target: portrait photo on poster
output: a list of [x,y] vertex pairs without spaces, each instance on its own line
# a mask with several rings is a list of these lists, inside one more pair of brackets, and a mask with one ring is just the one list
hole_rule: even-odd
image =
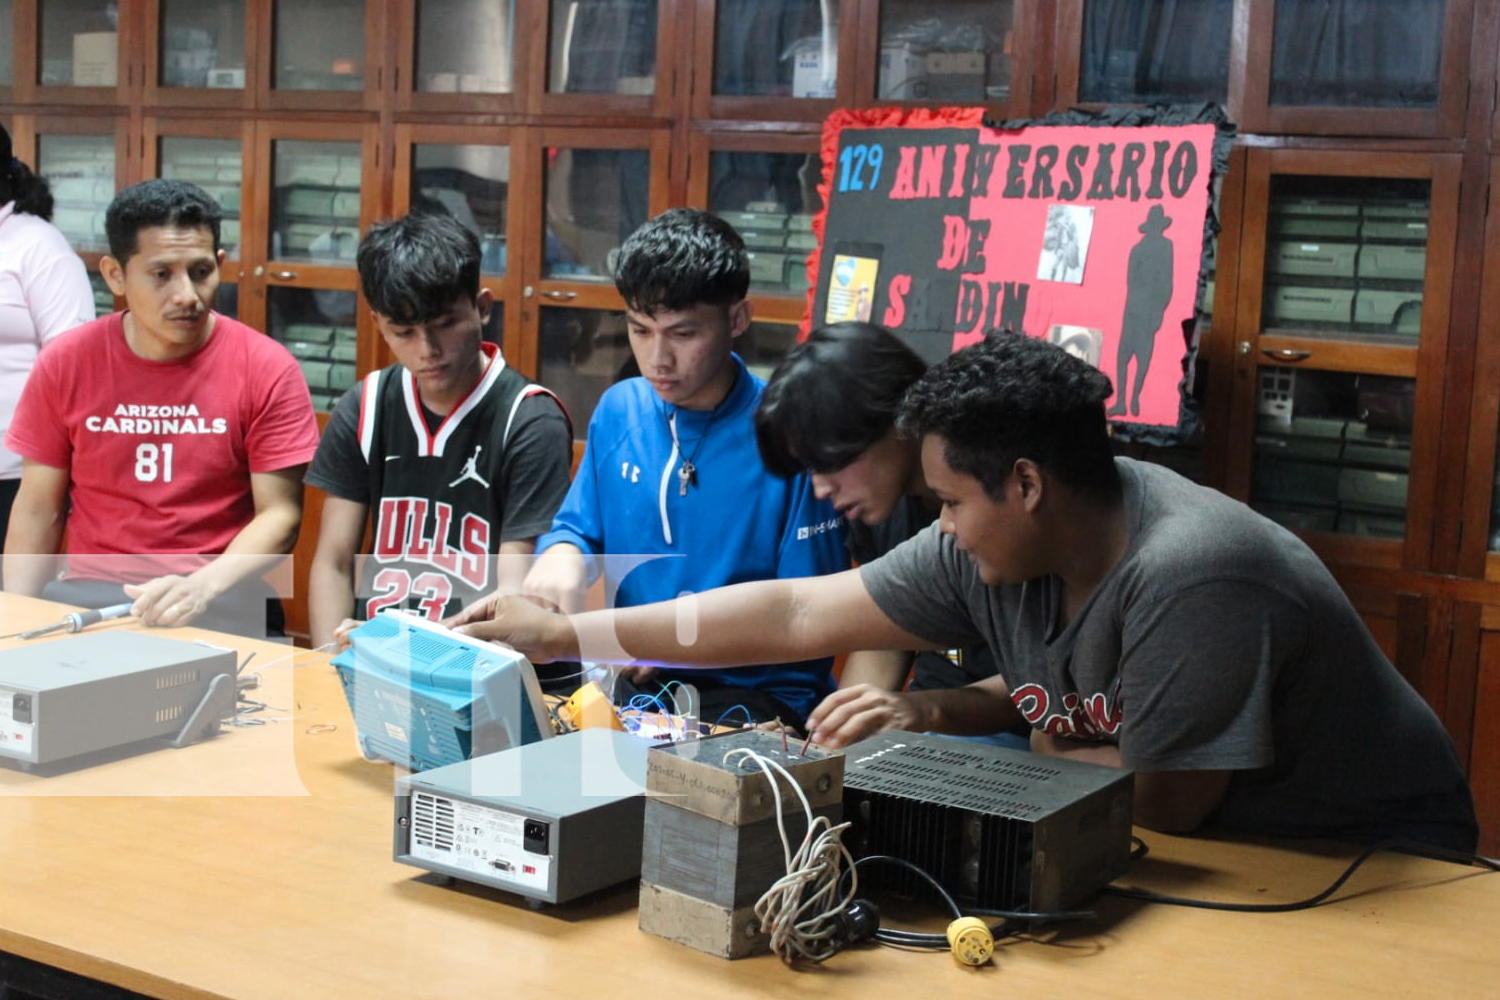
[[1093,226],[1094,210],[1088,206],[1053,204],[1048,209],[1042,246],[1036,275],[1038,279],[1076,284],[1082,284]]
[[869,321],[873,312],[874,295],[877,284],[882,248],[879,244],[847,241],[837,241],[833,247],[833,263],[823,320],[827,324],[850,321]]

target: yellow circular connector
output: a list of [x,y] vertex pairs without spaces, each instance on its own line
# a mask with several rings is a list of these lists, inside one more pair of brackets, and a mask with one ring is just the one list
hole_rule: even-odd
[[959,963],[968,966],[980,966],[990,961],[994,951],[994,941],[990,930],[982,919],[975,917],[965,917],[954,920],[947,926],[947,936],[952,954]]

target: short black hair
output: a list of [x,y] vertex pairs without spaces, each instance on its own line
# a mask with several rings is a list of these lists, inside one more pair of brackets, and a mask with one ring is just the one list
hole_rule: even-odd
[[997,499],[1018,458],[1028,458],[1068,486],[1095,495],[1117,495],[1120,484],[1112,452],[1104,405],[1113,390],[1110,379],[1092,365],[1045,341],[1015,332],[993,332],[982,342],[963,349],[931,368],[907,393],[897,423],[907,434],[937,436],[945,442],[945,459],[954,471],[977,479],[990,497]]
[[140,230],[156,227],[169,227],[190,229],[207,228],[211,233],[214,253],[219,252],[222,211],[218,203],[202,189],[185,181],[170,179],[150,179],[129,186],[118,192],[106,210],[105,226],[111,255],[122,265],[139,249]]
[[727,222],[707,212],[690,208],[671,208],[636,229],[621,246],[614,271],[615,285],[630,310],[650,316],[660,310],[679,311],[704,303],[728,308],[747,296],[750,280],[749,256],[742,238]]
[[12,139],[5,127],[0,123],[0,205],[15,201],[14,211],[20,214],[29,214],[50,222],[53,212],[54,202],[49,183],[43,178],[33,173],[26,164],[14,158]]
[[768,381],[753,418],[762,461],[772,473],[788,478],[807,470],[830,473],[849,465],[893,428],[903,395],[926,372],[926,363],[909,347],[886,329],[866,322],[850,321],[819,328],[788,352]]
[[395,322],[407,325],[421,324],[448,310],[461,297],[475,303],[480,290],[481,248],[477,235],[451,216],[434,212],[416,211],[402,218],[372,225],[358,247],[357,266],[363,293],[373,311]]

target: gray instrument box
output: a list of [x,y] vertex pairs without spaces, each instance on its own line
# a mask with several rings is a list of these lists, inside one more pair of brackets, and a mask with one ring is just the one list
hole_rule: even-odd
[[31,767],[155,738],[168,738],[177,746],[215,734],[222,720],[233,716],[236,697],[236,658],[233,650],[134,632],[113,631],[92,633],[0,651],[0,756]]
[[395,797],[394,860],[437,873],[506,890],[549,903],[561,903],[640,875],[648,743],[636,737],[608,729],[587,729],[397,778]]

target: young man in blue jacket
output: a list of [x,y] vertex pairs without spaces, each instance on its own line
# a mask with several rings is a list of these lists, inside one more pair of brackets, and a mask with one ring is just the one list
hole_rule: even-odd
[[[831,505],[817,499],[805,474],[785,480],[767,470],[759,457],[752,420],[763,386],[731,349],[751,322],[748,257],[742,240],[732,227],[708,212],[675,208],[647,222],[623,243],[615,271],[616,286],[625,300],[630,346],[642,374],[609,388],[591,418],[585,454],[550,532],[538,539],[539,558],[525,581],[525,591],[567,612],[581,609],[584,589],[602,571],[613,606],[630,607],[738,582],[819,575],[847,568],[843,524]],[[794,663],[678,672],[667,666],[628,667],[618,689],[656,693],[673,680],[691,682],[700,692],[699,717],[711,723],[739,705],[757,722],[777,718],[796,727],[833,686],[829,658]]]

